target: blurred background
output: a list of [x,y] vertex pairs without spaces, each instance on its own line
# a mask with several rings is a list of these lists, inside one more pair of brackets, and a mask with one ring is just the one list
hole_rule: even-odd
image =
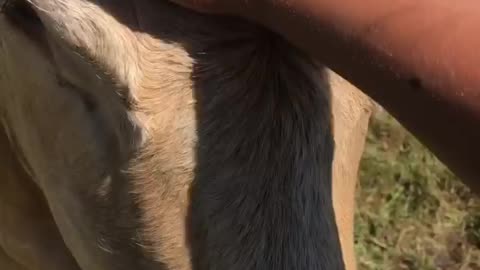
[[361,165],[359,183],[357,187],[356,199],[357,207],[356,211],[355,238],[359,270],[431,270],[480,270],[480,201],[440,162],[395,120],[380,108],[372,117],[365,151]]

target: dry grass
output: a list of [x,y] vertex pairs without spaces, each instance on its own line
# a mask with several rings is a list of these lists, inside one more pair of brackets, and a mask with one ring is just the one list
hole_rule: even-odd
[[356,247],[359,260],[359,269],[377,270],[428,270],[432,269],[447,270],[454,270],[480,269],[480,201],[462,184],[427,150],[392,118],[383,111],[373,117],[360,172],[360,183],[357,190],[356,236]]

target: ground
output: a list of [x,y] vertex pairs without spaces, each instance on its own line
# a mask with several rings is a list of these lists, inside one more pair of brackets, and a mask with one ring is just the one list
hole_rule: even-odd
[[480,201],[444,166],[410,134],[389,115],[382,110],[372,118],[366,148],[361,165],[360,182],[357,188],[357,204],[355,234],[359,270],[475,270],[480,269]]

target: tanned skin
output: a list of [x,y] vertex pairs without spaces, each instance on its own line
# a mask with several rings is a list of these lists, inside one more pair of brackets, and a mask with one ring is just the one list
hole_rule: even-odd
[[173,0],[180,4],[202,11],[239,16],[260,23],[278,33],[297,46],[312,55],[351,82],[384,107],[431,150],[456,174],[475,191],[480,192],[480,114],[480,37],[477,32],[480,26],[480,2],[471,0],[442,1],[436,0],[342,0]]

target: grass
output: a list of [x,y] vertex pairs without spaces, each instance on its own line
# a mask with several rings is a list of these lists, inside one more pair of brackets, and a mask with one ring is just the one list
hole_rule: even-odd
[[475,270],[480,269],[480,201],[440,162],[409,133],[390,116],[383,111],[373,116],[360,171],[360,182],[357,188],[356,198],[357,202],[355,236],[359,270],[373,270]]

